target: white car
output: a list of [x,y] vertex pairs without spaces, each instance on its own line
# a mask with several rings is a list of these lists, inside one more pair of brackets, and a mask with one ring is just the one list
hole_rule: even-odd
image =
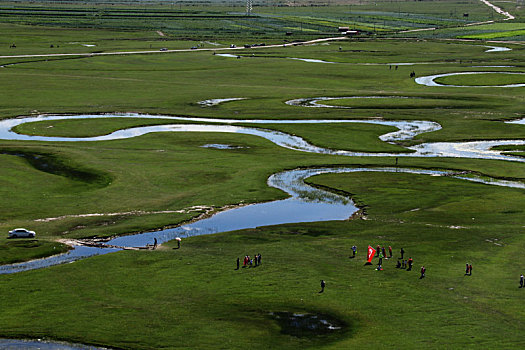
[[34,231],[30,231],[26,229],[22,228],[16,228],[16,229],[9,231],[9,238],[28,238],[35,237],[35,233]]

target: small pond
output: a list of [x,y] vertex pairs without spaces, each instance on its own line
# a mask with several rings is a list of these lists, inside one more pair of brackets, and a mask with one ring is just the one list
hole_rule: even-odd
[[324,314],[303,313],[283,312],[271,312],[269,316],[276,320],[281,328],[281,333],[298,337],[308,337],[328,335],[344,331],[346,324],[342,321],[335,318],[335,317]]
[[90,346],[79,344],[74,344],[63,342],[55,342],[44,340],[36,339],[38,340],[28,340],[6,339],[0,339],[0,349],[8,350],[12,349],[39,350],[107,350],[107,348],[103,348]]

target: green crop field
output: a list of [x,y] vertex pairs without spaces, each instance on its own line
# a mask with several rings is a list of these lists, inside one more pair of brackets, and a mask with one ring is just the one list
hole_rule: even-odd
[[[452,171],[447,176],[365,171],[308,177],[307,184],[354,200],[359,213],[345,220],[291,223],[184,238],[180,250],[174,240],[153,249],[124,250],[60,265],[0,276],[0,349],[3,339],[44,339],[119,349],[354,349],[372,347],[451,349],[520,349],[525,322],[519,278],[525,269],[521,252],[525,247],[525,189],[471,182],[454,176],[474,176],[525,183],[525,125],[506,121],[524,119],[525,87],[494,87],[498,85],[523,83],[525,49],[520,41],[496,43],[454,39],[459,36],[522,32],[521,14],[508,3],[496,3],[517,16],[516,20],[466,27],[462,25],[501,17],[479,1],[360,1],[347,2],[254,2],[253,13],[246,17],[244,2],[60,2],[0,2],[0,121],[40,115],[66,115],[62,120],[43,119],[15,126],[12,131],[21,135],[88,138],[140,127],[179,124],[217,125],[216,119],[228,119],[229,125],[288,134],[325,149],[367,153],[353,156],[292,150],[255,135],[217,132],[155,132],[113,140],[85,141],[8,140],[9,133],[0,129],[0,265],[28,261],[67,252],[72,241],[112,237],[175,227],[230,208],[285,199],[287,194],[266,184],[270,175],[291,169],[355,167]],[[426,155],[417,158],[411,148],[426,144],[491,140],[514,141],[494,148],[515,157],[515,161]],[[393,142],[382,141],[381,136],[398,130],[395,126],[365,122],[430,121],[442,127]],[[365,264],[367,245],[393,247],[393,258],[384,259],[382,271]],[[321,331],[286,320],[304,315],[335,323],[334,329]],[[419,85],[414,78],[459,72],[490,72],[486,74],[444,76],[435,82],[463,87]],[[338,25],[363,30],[360,35],[306,44],[301,40],[338,37]],[[37,232],[35,239],[7,239],[7,231],[21,226]],[[236,259],[261,253],[262,265],[236,269]],[[402,247],[415,263],[412,271],[396,267]],[[408,29],[435,27],[437,31],[400,33]],[[473,275],[465,275],[465,263],[473,264]],[[350,258],[352,245],[357,245],[357,258]],[[427,268],[426,278],[419,278],[421,265]],[[279,120],[300,120],[295,124],[281,124]],[[490,52],[493,45],[510,50]],[[329,120],[335,123],[307,123],[314,120]],[[201,102],[213,99],[227,99],[221,103]],[[99,118],[77,119],[87,113]],[[327,281],[321,294],[320,280]]]

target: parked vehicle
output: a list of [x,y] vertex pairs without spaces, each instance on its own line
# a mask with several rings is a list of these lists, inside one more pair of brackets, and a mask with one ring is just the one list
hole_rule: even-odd
[[160,51],[168,51],[168,49],[166,48],[161,48]]
[[16,229],[9,231],[9,238],[31,238],[36,236],[34,235],[36,235],[34,231],[31,231],[24,228],[16,228]]

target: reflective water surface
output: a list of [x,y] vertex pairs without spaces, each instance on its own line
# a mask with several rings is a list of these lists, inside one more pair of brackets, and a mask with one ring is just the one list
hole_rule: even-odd
[[[379,139],[389,142],[408,140],[422,133],[439,130],[441,127],[438,123],[426,121],[395,121],[378,119],[326,120],[230,120],[143,115],[131,114],[121,115],[45,116],[10,119],[0,121],[0,139],[15,140],[22,140],[74,142],[84,141],[88,142],[124,139],[156,132],[209,132],[238,133],[263,137],[281,147],[304,152],[355,157],[359,156],[374,157],[452,157],[505,160],[520,162],[525,162],[525,158],[507,155],[500,151],[491,149],[491,147],[502,145],[525,145],[525,140],[501,140],[466,142],[448,142],[428,143],[407,147],[413,153],[383,153],[357,152],[345,150],[335,150],[316,146],[309,143],[301,137],[278,131],[230,125],[234,123],[273,124],[311,124],[334,123],[363,123],[394,126],[400,130],[382,135]],[[174,124],[136,127],[118,130],[110,134],[91,137],[79,138],[22,135],[14,132],[12,128],[23,123],[48,120],[105,118],[109,117],[145,118],[154,119],[172,119],[190,121],[207,121],[213,123],[225,123],[220,125],[198,124]]]
[[490,48],[484,52],[490,53],[488,52],[500,52],[511,51],[512,49],[507,47],[489,46],[485,46],[486,48]]
[[462,85],[455,85],[441,84],[434,81],[436,79],[442,77],[452,76],[459,75],[466,75],[489,74],[497,74],[520,75],[524,75],[525,73],[517,72],[457,72],[455,73],[447,73],[428,76],[419,77],[415,79],[415,82],[421,85],[432,87],[473,87],[471,88],[480,87],[524,87],[525,83],[514,84],[500,85],[490,85],[486,86],[482,85],[470,85],[466,86]]
[[358,209],[350,199],[336,194],[312,187],[304,183],[305,179],[315,175],[331,173],[376,172],[406,173],[435,176],[447,176],[459,179],[499,186],[518,188],[525,188],[525,183],[480,177],[469,174],[460,174],[450,171],[445,171],[401,168],[318,168],[316,169],[301,169],[283,172],[272,175],[268,180],[268,185],[282,190],[291,196],[287,199],[243,206],[219,212],[210,217],[177,227],[163,230],[117,237],[106,242],[107,248],[99,247],[74,246],[72,250],[67,253],[22,263],[0,266],[0,274],[13,273],[46,267],[71,262],[91,256],[110,253],[126,247],[144,247],[149,244],[153,244],[155,240],[161,244],[179,237],[183,238],[197,235],[210,234],[273,225],[290,223],[341,220],[348,219]]
[[74,344],[63,342],[54,342],[43,340],[26,340],[4,339],[0,339],[0,349],[8,350],[12,349],[41,350],[107,350],[107,348],[102,348],[90,346],[79,344]]

